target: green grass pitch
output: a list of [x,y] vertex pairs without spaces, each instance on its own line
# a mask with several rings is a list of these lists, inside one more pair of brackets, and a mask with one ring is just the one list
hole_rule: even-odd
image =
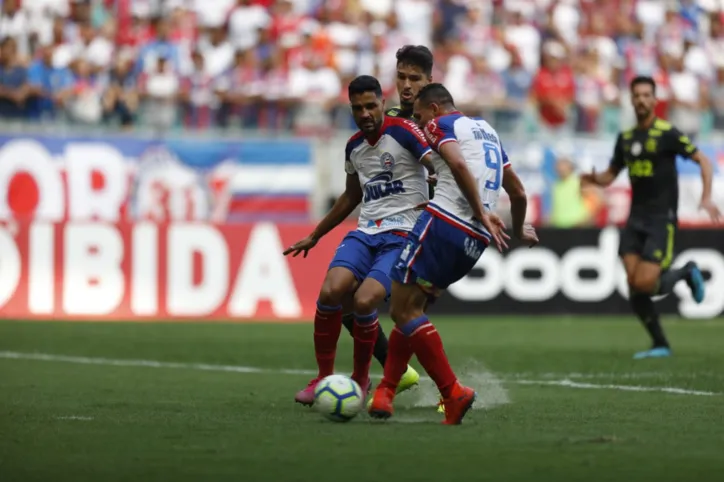
[[[305,385],[314,366],[310,324],[193,324],[0,322],[0,482],[162,481],[276,481],[499,481],[724,481],[724,321],[667,321],[666,327],[676,352],[672,359],[634,361],[631,354],[649,344],[643,329],[631,318],[506,318],[490,319],[434,318],[454,367],[463,380],[478,389],[480,401],[460,427],[445,427],[430,404],[436,399],[430,383],[398,398],[396,415],[387,422],[372,421],[364,412],[349,424],[336,424],[293,402],[294,393]],[[338,372],[351,369],[351,339],[343,333],[338,354]]]

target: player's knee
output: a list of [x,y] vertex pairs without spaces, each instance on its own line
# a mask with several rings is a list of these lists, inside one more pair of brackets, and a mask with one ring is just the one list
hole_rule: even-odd
[[319,296],[319,302],[324,305],[331,306],[337,306],[341,305],[349,288],[342,283],[327,279],[323,284]]
[[385,293],[380,294],[370,290],[364,290],[360,289],[355,293],[354,300],[354,312],[361,314],[369,314],[373,312],[384,298]]
[[657,277],[651,275],[647,273],[637,273],[629,280],[629,284],[632,290],[639,293],[651,293],[655,290],[657,281]]
[[401,326],[423,315],[424,314],[422,310],[414,306],[410,305],[393,305],[390,309],[390,315],[396,325]]

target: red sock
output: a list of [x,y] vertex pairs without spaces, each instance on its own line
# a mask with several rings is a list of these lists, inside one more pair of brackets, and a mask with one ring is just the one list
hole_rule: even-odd
[[409,343],[420,363],[436,384],[440,392],[444,398],[448,398],[457,379],[451,368],[443,347],[442,340],[434,326],[425,317],[424,320],[419,318],[411,322],[417,325],[412,332],[408,336]]
[[388,353],[384,368],[384,373],[381,386],[396,390],[402,376],[406,370],[413,353],[408,338],[396,327],[390,332],[388,343]]
[[355,315],[355,321],[353,330],[354,344],[354,366],[352,378],[360,384],[363,389],[369,378],[369,371],[375,345],[379,331],[379,324],[376,310],[370,315],[361,316]]
[[318,303],[314,321],[314,341],[315,353],[318,366],[318,375],[321,379],[334,373],[334,366],[338,339],[340,335],[342,325],[341,321],[342,315],[341,307],[330,307],[322,305]]

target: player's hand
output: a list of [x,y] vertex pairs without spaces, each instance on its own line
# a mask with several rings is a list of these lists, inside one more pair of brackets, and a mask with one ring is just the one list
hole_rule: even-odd
[[433,174],[429,174],[427,178],[427,182],[429,185],[436,186],[438,181],[438,177],[436,173],[431,173]]
[[531,248],[539,243],[539,239],[535,230],[532,225],[528,224],[523,224],[522,232],[517,235],[518,239],[525,244],[526,244]]
[[292,254],[293,257],[297,257],[301,253],[303,253],[303,257],[306,258],[309,250],[316,246],[318,239],[311,235],[307,237],[291,246],[284,251],[283,254],[285,256]]
[[714,223],[718,223],[722,221],[722,216],[720,211],[718,207],[709,199],[703,199],[700,204],[700,209],[704,209],[709,215]]
[[490,234],[500,252],[508,248],[507,241],[511,238],[505,231],[505,225],[500,217],[492,213],[483,213],[481,222]]
[[595,169],[592,169],[591,173],[583,174],[580,175],[580,182],[582,186],[585,185],[597,185],[596,174]]

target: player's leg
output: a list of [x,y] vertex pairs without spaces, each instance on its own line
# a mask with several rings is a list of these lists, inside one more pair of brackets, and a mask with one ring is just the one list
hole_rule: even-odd
[[413,352],[422,366],[436,385],[442,397],[445,408],[445,424],[459,424],[467,411],[471,408],[476,396],[474,390],[460,384],[448,360],[440,335],[423,310],[428,300],[428,293],[418,285],[407,285],[394,281],[392,290],[391,315],[398,330],[407,338],[409,350]]
[[[642,262],[642,256],[647,236],[642,222],[632,218],[622,232],[619,251],[626,272],[629,289],[629,302],[634,313],[639,319],[651,338],[654,348],[668,344],[660,324],[659,316],[651,296],[651,291],[639,291],[637,281],[639,266]],[[642,282],[644,273],[649,273],[645,265],[642,271]],[[636,353],[635,357],[640,357],[647,352]]]
[[446,424],[458,424],[474,401],[476,393],[471,389],[460,385],[449,363],[439,334],[424,312],[430,292],[445,288],[471,270],[484,248],[482,241],[471,240],[475,249],[471,249],[470,241],[465,233],[440,220],[434,218],[428,213],[423,213],[410,236],[410,240],[391,274],[393,280],[390,311],[396,328],[407,340],[407,345],[399,343],[391,335],[389,356],[385,369],[385,378],[376,392],[370,415],[385,417],[391,415],[393,394],[391,386],[399,372],[394,373],[388,368],[397,354],[408,356],[412,352],[436,384],[446,403]]
[[341,332],[342,304],[346,297],[356,289],[359,282],[370,268],[373,259],[369,249],[365,242],[364,237],[353,231],[346,236],[336,252],[323,283],[318,299],[314,322],[314,340],[315,356],[318,368],[318,375],[310,381],[306,388],[297,393],[294,400],[305,405],[311,405],[314,399],[313,392],[318,381],[327,376],[333,374],[337,343]]
[[352,377],[360,386],[365,394],[369,389],[369,369],[379,331],[379,322],[377,308],[382,301],[387,297],[387,288],[373,276],[368,276],[354,294],[354,319],[353,336],[354,340],[353,359],[353,372]]
[[666,356],[670,347],[661,325],[659,314],[652,299],[652,292],[661,273],[660,265],[645,260],[639,259],[635,266],[632,274],[629,278],[630,302],[634,311],[651,337],[653,349],[635,354],[635,358],[643,358],[653,356]]
[[[660,222],[652,226],[650,236],[644,248],[644,258],[658,261],[661,268],[659,275],[651,289],[651,293],[658,295],[670,294],[679,281],[686,281],[693,297],[697,303],[702,303],[705,293],[705,285],[703,276],[697,264],[692,261],[679,268],[670,268],[674,255],[674,250],[677,227],[675,222]],[[650,276],[644,276],[641,282],[648,287],[651,283]]]
[[[388,351],[388,340],[381,324],[378,323],[378,331],[373,353],[374,358],[384,367]],[[352,302],[350,300],[350,306],[348,310],[343,303],[343,310],[342,323],[352,337],[355,323],[355,316],[351,306]]]
[[[356,306],[355,310],[357,314],[371,312],[376,309],[384,299],[389,299],[391,292],[391,281],[390,274],[401,253],[407,242],[406,237],[393,233],[386,233],[379,236],[380,242],[373,266],[368,275],[368,279],[376,280],[380,285],[369,283],[377,289],[366,294],[358,291],[355,302]],[[419,383],[419,375],[416,370],[405,363],[405,369],[397,385],[397,394],[410,389]],[[377,339],[375,343],[375,353],[380,348],[381,341],[386,349],[385,362],[388,354],[388,342],[381,331],[378,331]],[[384,289],[385,296],[382,301],[377,298],[383,293],[379,290],[380,286]],[[375,306],[365,306],[371,304]]]

